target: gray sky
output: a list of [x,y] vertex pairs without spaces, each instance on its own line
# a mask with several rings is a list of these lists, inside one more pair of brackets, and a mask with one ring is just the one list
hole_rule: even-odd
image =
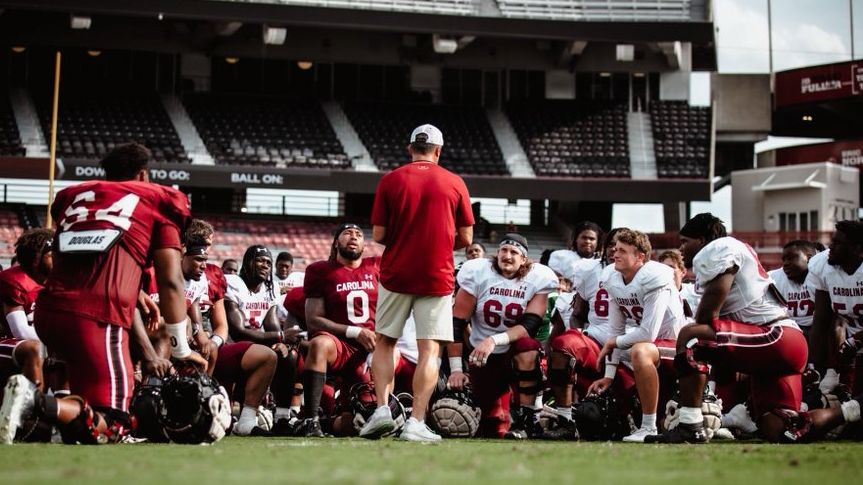
[[[854,58],[863,59],[863,0],[771,0],[771,9],[773,40],[773,72],[807,66],[852,60],[852,13],[854,27],[853,34]],[[768,30],[768,0],[713,0],[716,32],[718,67],[720,73],[768,73],[770,66]],[[615,204],[612,222],[614,226],[625,226],[649,232],[664,232],[661,204]],[[706,211],[712,212],[724,220],[731,229],[731,189],[727,187],[713,194],[712,202],[692,202],[691,209],[693,214]],[[823,140],[772,137],[756,145],[756,151]],[[709,99],[709,83],[704,76],[694,75],[692,82],[692,102]]]

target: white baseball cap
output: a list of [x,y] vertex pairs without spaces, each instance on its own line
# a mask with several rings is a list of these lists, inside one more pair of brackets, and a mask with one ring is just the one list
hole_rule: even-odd
[[436,127],[430,124],[424,124],[414,129],[411,135],[410,143],[421,142],[436,145],[443,146],[443,137],[441,131]]

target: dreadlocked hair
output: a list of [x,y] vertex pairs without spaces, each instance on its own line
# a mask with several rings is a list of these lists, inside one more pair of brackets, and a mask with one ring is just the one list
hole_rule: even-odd
[[[254,277],[254,261],[257,255],[264,250],[269,254],[269,252],[265,246],[259,245],[253,245],[248,247],[244,254],[239,272],[239,276],[247,286],[251,286],[252,281]],[[269,293],[271,298],[275,298],[274,285],[272,271],[267,276],[264,283]]]
[[21,235],[15,244],[15,253],[18,263],[24,268],[28,268],[48,249],[53,237],[53,230],[42,228],[35,228],[27,231]]
[[597,223],[590,221],[581,221],[576,223],[573,230],[570,246],[571,250],[576,250],[577,241],[582,232],[589,230],[595,232],[598,243],[603,240],[605,234],[601,227]]
[[680,230],[680,235],[691,238],[700,238],[704,239],[705,244],[717,239],[722,238],[727,236],[726,229],[721,219],[708,212],[698,214],[690,219]]

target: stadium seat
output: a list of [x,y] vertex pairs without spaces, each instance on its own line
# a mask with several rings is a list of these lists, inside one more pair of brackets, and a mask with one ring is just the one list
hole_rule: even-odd
[[5,260],[11,259],[14,255],[15,251],[15,243],[23,232],[23,228],[20,226],[18,217],[15,212],[3,206],[0,210],[0,259]]
[[[75,159],[100,159],[117,145],[134,141],[147,146],[152,152],[154,160],[160,162],[186,163],[190,161],[158,95],[154,93],[133,93],[113,94],[109,93],[87,94],[73,92],[65,94],[61,99],[58,118],[57,156]],[[51,111],[49,98],[37,99],[39,116],[44,133],[50,133]]]
[[212,94],[195,94],[184,97],[184,103],[201,137],[217,163],[241,165],[300,168],[348,169],[352,166],[323,111],[317,101],[260,96],[239,96]]
[[26,151],[21,142],[20,136],[12,108],[7,96],[0,96],[0,156],[24,156]]
[[690,107],[686,101],[652,101],[649,108],[653,133],[658,177],[663,178],[708,178],[711,138],[711,109],[707,107]]
[[627,136],[626,109],[625,105],[600,102],[546,100],[542,101],[524,101],[510,103],[506,111],[532,166],[537,175],[559,177],[595,177],[626,178],[630,176],[630,167]]
[[430,123],[440,128],[444,136],[444,146],[440,162],[442,166],[457,173],[479,175],[508,175],[508,171],[484,111],[479,107],[418,104],[349,103],[345,107],[345,112],[380,170],[391,170],[409,161],[406,149],[411,131],[421,124]]

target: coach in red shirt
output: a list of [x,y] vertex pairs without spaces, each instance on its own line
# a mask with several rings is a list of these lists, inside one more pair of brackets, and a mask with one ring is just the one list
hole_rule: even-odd
[[401,434],[402,439],[414,441],[437,441],[441,439],[423,423],[429,399],[438,377],[438,360],[441,342],[452,342],[452,322],[451,299],[454,283],[453,250],[466,247],[472,240],[474,222],[469,196],[463,179],[438,165],[443,143],[442,132],[428,123],[416,128],[412,133],[408,150],[412,162],[385,175],[378,185],[372,212],[373,239],[386,246],[382,259],[377,311],[376,342],[372,366],[372,372],[376,387],[378,408],[359,434],[368,438],[377,438],[395,429],[387,403],[394,372],[394,347],[411,312],[415,319],[419,357],[413,383],[415,393],[412,414]]

